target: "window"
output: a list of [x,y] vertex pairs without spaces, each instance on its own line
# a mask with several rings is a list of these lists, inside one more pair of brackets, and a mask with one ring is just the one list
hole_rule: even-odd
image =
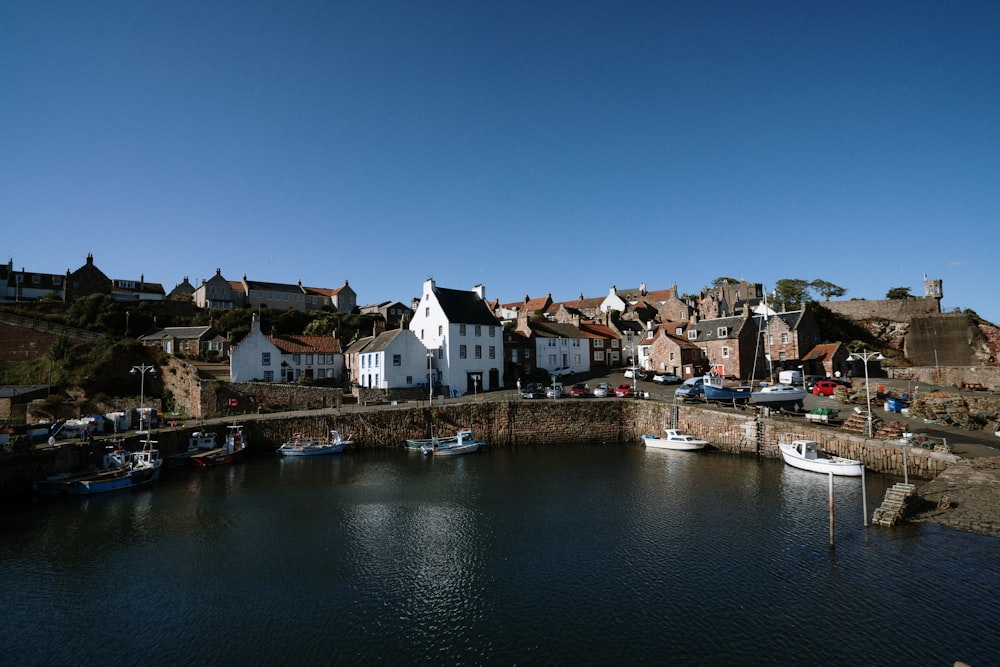
[[271,365],[271,354],[268,352],[263,352],[262,355],[261,362],[263,366],[267,366]]
[[696,340],[698,335],[697,330],[692,329],[688,331],[688,335],[687,336],[689,340]]
[[293,353],[292,358],[293,363],[297,365],[301,362],[299,354],[294,354]]
[[671,362],[675,361],[675,352],[671,351],[668,356],[668,357]]
[[577,367],[581,365],[581,356],[578,354],[574,354],[572,357],[572,365]]
[[52,282],[54,286],[59,286],[62,284],[61,281],[61,276],[53,276],[52,278]]
[[475,345],[474,348],[474,356],[477,360],[482,358],[482,346],[480,345]]
[[459,356],[462,360],[463,359],[467,358],[467,346],[463,344],[459,346]]
[[530,359],[531,355],[531,354],[530,350],[525,350],[524,352],[524,356],[525,360],[526,360]]
[[312,366],[313,364],[313,360],[314,358],[312,354],[307,354],[305,360],[306,365],[308,366]]
[[595,351],[594,356],[595,361],[603,361],[604,359],[604,352],[602,351]]
[[394,354],[393,357],[393,367],[397,367],[401,366],[401,355],[399,354]]
[[728,328],[726,327],[718,327],[717,332],[718,337],[722,338],[728,336]]
[[489,346],[489,359],[495,359],[496,357],[496,350],[495,346],[490,345],[492,346]]
[[272,382],[274,379],[274,372],[272,371],[265,371],[263,375],[263,380],[266,382]]
[[381,355],[379,354],[374,354],[372,355],[373,363],[373,367],[377,368],[380,367],[380,361]]
[[481,337],[482,333],[481,325],[475,325],[474,328],[474,335],[477,337]]
[[512,349],[511,352],[511,360],[514,364],[518,362],[518,350],[516,349]]
[[730,349],[727,347],[723,347],[722,352],[722,357],[725,358],[729,358],[730,356]]
[[611,342],[612,349],[617,349],[620,345],[620,341],[617,339],[613,339]]
[[789,342],[789,338],[788,333],[782,333],[781,336],[781,343],[784,344],[788,344]]
[[460,324],[459,327],[459,335],[461,336],[465,336],[467,331],[467,326],[464,324]]
[[647,334],[646,338],[648,339],[652,339],[654,335],[654,332],[651,330],[647,332]]
[[443,335],[443,325],[439,325],[438,328],[438,334],[439,336]]
[[425,307],[425,317],[429,317],[429,306],[427,307]]
[[32,276],[32,284],[35,285],[40,285],[41,283],[41,276],[36,274]]
[[557,357],[555,354],[552,354],[548,355],[549,362],[549,366],[555,368],[557,365]]
[[406,380],[405,381],[407,385],[412,385],[413,383],[413,377],[411,376],[406,376]]
[[786,356],[785,352],[779,352],[779,356],[778,354],[779,360],[780,362],[784,362],[786,360]]
[[592,342],[594,343],[594,348],[603,348],[604,346],[604,340],[602,339],[596,339]]
[[495,329],[497,328],[493,326],[489,326],[489,336],[491,337],[495,337],[496,333]]
[[321,368],[317,370],[317,379],[325,379],[326,375],[326,370]]

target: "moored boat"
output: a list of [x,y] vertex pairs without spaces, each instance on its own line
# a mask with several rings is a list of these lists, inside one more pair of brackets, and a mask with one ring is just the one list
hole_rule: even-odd
[[677,429],[664,429],[664,433],[662,436],[647,434],[643,434],[641,438],[642,444],[649,448],[666,449],[684,451],[693,451],[703,449],[709,442],[696,438]]
[[438,438],[432,438],[420,441],[419,448],[422,454],[430,456],[449,456],[477,452],[486,443],[473,436],[471,429],[460,429],[454,437]]
[[191,461],[198,467],[202,467],[232,463],[235,459],[241,455],[246,448],[242,425],[234,424],[228,427],[229,431],[226,437],[225,444],[221,447],[191,454]]
[[156,442],[146,439],[142,450],[133,452],[122,449],[113,449],[104,454],[102,470],[94,475],[72,480],[63,487],[65,492],[74,495],[90,495],[146,485],[157,479],[162,465],[158,450],[153,447]]
[[800,469],[814,472],[825,473],[842,476],[862,476],[864,465],[859,461],[833,455],[823,452],[815,441],[803,439],[798,439],[788,443],[778,443],[783,459],[787,464]]
[[168,455],[165,460],[167,466],[172,468],[177,467],[188,466],[192,464],[194,455],[218,449],[216,433],[208,431],[193,431],[189,437],[187,450]]
[[306,436],[300,433],[295,433],[290,440],[282,444],[277,451],[281,456],[312,456],[337,453],[342,452],[346,445],[354,444],[350,437],[344,438],[336,429],[332,429],[326,439],[319,439]]

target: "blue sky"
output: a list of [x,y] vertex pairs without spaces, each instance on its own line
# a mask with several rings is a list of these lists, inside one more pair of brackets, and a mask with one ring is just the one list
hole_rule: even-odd
[[845,298],[879,299],[896,286],[923,295],[923,275],[944,280],[944,309],[969,308],[1000,324],[995,295],[1000,185],[1000,3],[904,1],[475,2],[59,2],[8,0],[0,5],[0,251],[19,268],[56,274],[82,266],[89,252],[109,277],[160,281],[168,291],[186,276],[196,285],[220,268],[225,276],[335,288],[348,279],[362,304],[416,297],[427,276],[452,289],[485,284],[488,297],[509,301],[550,293],[557,302],[639,285],[695,293],[721,275],[761,282],[769,289],[781,278],[823,279],[848,289]]

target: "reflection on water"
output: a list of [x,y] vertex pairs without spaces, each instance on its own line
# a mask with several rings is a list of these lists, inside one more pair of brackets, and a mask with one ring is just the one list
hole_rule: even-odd
[[[829,548],[828,478],[773,462],[708,452],[647,451],[639,447],[547,447],[483,451],[472,456],[436,459],[399,452],[356,452],[311,459],[258,459],[232,466],[174,473],[151,488],[130,493],[32,503],[4,518],[0,587],[13,646],[4,653],[9,664],[109,663],[206,664],[323,662],[597,664],[632,662],[718,664],[989,664],[1000,651],[1000,603],[985,594],[998,581],[997,541],[924,525],[889,530],[863,527],[860,480],[834,478],[836,548]],[[893,479],[870,474],[866,480],[869,514]],[[824,642],[802,642],[802,631],[821,630]],[[108,640],[143,633],[140,652],[134,643]],[[936,631],[943,619],[953,619],[946,632]],[[915,609],[935,610],[923,622]]]

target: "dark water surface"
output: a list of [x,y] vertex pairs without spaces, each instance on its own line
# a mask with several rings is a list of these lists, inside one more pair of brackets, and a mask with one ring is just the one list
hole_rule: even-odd
[[[863,526],[860,481],[836,478],[836,547],[829,549],[828,477],[787,468],[779,462],[720,454],[647,451],[637,447],[566,447],[508,449],[433,461],[407,452],[359,452],[309,460],[258,459],[228,467],[167,475],[151,489],[102,497],[35,501],[6,514],[0,534],[0,597],[6,629],[2,662],[9,665],[93,665],[406,664],[951,665],[958,659],[977,667],[1000,664],[1000,542],[931,525],[911,525],[889,530]],[[869,516],[893,478],[867,476]]]

